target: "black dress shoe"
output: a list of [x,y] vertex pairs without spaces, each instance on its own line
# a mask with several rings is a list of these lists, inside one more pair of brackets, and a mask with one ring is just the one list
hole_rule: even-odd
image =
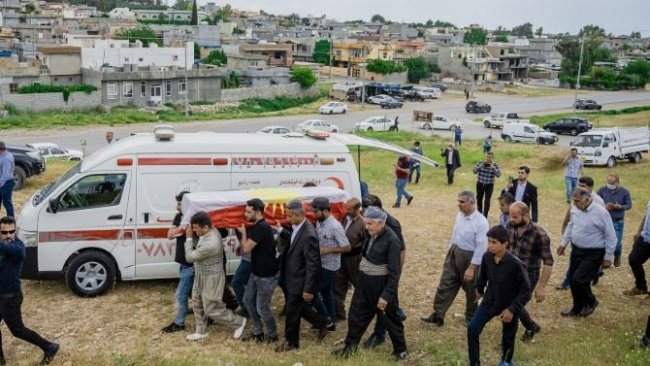
[[595,310],[599,303],[596,299],[594,303],[594,304],[590,306],[586,306],[580,311],[579,315],[583,317],[586,317],[592,314]]
[[537,324],[536,326],[529,329],[526,329],[521,339],[522,342],[527,343],[531,342],[536,334],[540,332],[541,331],[541,327]]
[[405,360],[408,356],[408,352],[406,351],[402,351],[404,352],[398,352],[400,353],[394,352],[392,354],[394,358],[399,361],[400,360]]
[[60,345],[56,343],[51,343],[47,350],[44,352],[44,356],[42,360],[41,361],[41,365],[46,365],[50,363],[58,352],[60,348]]
[[571,310],[561,312],[561,316],[566,317],[574,317],[579,316],[579,312],[572,310],[574,309],[569,309]]
[[357,349],[357,345],[350,345],[346,344],[344,348],[337,350],[333,351],[332,354],[339,357],[346,358],[347,358],[355,353]]
[[165,333],[173,333],[179,331],[181,331],[185,329],[185,326],[183,325],[179,325],[174,322],[173,322],[167,326],[163,328],[162,327],[162,332]]
[[385,342],[385,338],[381,337],[377,337],[374,333],[363,343],[363,348],[368,349],[372,349],[380,345]]
[[427,317],[422,317],[421,320],[425,322],[433,324],[439,327],[443,326],[444,324],[444,319],[438,316],[437,314],[433,313]]
[[286,352],[300,348],[296,345],[290,344],[289,342],[284,342],[275,348],[275,352]]
[[319,343],[323,341],[326,337],[328,334],[328,327],[323,327],[325,328],[319,329],[317,337],[317,342]]
[[2,366],[6,365],[6,362],[4,356],[0,356],[0,366]]
[[414,197],[412,195],[411,197],[407,199],[407,205],[410,205]]
[[264,334],[263,333],[261,334],[252,334],[245,336],[240,339],[244,342],[246,342],[253,341],[257,343],[261,343],[265,342],[266,339]]

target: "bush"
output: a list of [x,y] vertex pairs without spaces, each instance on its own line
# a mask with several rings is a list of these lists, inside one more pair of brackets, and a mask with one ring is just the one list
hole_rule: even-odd
[[308,88],[312,86],[317,82],[317,78],[309,67],[294,67],[291,71],[291,82],[298,82],[303,89]]
[[309,96],[301,98],[291,98],[282,96],[272,99],[263,99],[255,98],[244,100],[238,108],[240,111],[247,112],[268,112],[279,111],[311,103],[319,99],[319,96]]
[[98,90],[95,86],[84,84],[76,84],[61,86],[63,85],[41,84],[32,84],[34,85],[24,86],[17,89],[17,94],[49,93],[56,92],[62,92],[64,101],[67,103],[69,98],[70,93],[75,92],[83,91],[87,94]]
[[369,61],[368,62],[366,68],[367,71],[376,73],[384,75],[389,74],[403,72],[408,70],[406,66],[396,64],[394,61],[388,60],[374,59]]

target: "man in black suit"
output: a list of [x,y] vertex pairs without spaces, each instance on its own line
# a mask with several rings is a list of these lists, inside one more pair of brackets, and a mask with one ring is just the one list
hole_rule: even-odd
[[459,152],[455,148],[454,144],[449,143],[447,149],[441,149],[441,156],[444,157],[447,171],[448,186],[449,185],[453,184],[454,174],[456,169],[460,168],[462,165],[460,160],[460,156]]
[[511,182],[508,186],[508,190],[515,198],[515,200],[525,203],[530,209],[531,213],[532,221],[536,223],[538,222],[538,196],[537,187],[528,181],[528,177],[531,169],[527,166],[522,166],[518,168],[518,179]]
[[284,229],[277,223],[276,228],[280,234],[289,244],[285,247],[282,261],[283,273],[286,289],[286,305],[285,342],[276,348],[275,352],[284,352],[299,348],[300,321],[302,317],[319,329],[318,341],[322,341],[327,334],[327,318],[320,315],[310,304],[318,288],[318,278],[321,266],[320,251],[318,238],[313,224],[307,220],[302,202],[298,200],[293,200],[286,204],[287,212],[287,218],[292,225],[292,229]]

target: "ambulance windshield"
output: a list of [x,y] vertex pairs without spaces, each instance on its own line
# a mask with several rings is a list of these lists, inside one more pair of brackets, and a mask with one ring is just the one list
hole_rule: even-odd
[[81,162],[78,162],[63,175],[55,181],[50,183],[44,187],[38,192],[34,196],[32,202],[34,206],[39,204],[52,192],[62,184],[67,181],[73,176],[80,172],[81,166]]

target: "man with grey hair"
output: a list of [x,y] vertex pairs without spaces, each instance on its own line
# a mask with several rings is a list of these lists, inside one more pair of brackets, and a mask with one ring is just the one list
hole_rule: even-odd
[[566,247],[570,241],[572,245],[569,273],[571,280],[570,284],[573,301],[573,306],[570,310],[562,312],[561,315],[567,317],[581,316],[586,317],[593,313],[595,309],[599,304],[591,290],[591,282],[599,267],[608,268],[612,265],[617,239],[613,224],[609,214],[605,208],[593,202],[590,192],[583,188],[576,188],[572,195],[573,205],[571,209],[571,217],[560,244],[557,250],[558,255],[563,255]]
[[407,351],[405,339],[403,322],[398,314],[397,291],[401,273],[400,258],[401,244],[396,234],[386,225],[387,214],[376,206],[369,206],[364,212],[364,218],[369,237],[363,247],[357,282],[348,315],[348,330],[345,340],[345,346],[341,349],[334,351],[335,356],[347,357],[355,352],[363,334],[375,315],[386,326],[393,345],[393,356],[400,360],[407,358]]
[[311,222],[306,219],[304,207],[300,200],[292,200],[286,204],[288,221],[292,225],[292,229],[284,229],[277,221],[275,227],[279,233],[289,244],[285,247],[281,265],[286,289],[286,305],[285,342],[275,348],[275,352],[284,352],[299,348],[300,321],[302,317],[319,329],[318,338],[319,342],[323,340],[327,334],[327,318],[318,314],[311,304],[318,289],[318,278],[320,273],[321,261],[319,243],[315,228]]
[[420,320],[439,326],[443,326],[445,314],[453,302],[460,288],[464,290],[466,297],[466,322],[469,322],[476,310],[474,283],[476,272],[481,263],[483,255],[487,249],[487,233],[489,226],[487,219],[476,208],[476,197],[472,191],[464,190],[459,193],[457,201],[459,211],[456,216],[450,243],[450,248],[446,256],[441,277],[434,300],[434,310],[432,314]]

